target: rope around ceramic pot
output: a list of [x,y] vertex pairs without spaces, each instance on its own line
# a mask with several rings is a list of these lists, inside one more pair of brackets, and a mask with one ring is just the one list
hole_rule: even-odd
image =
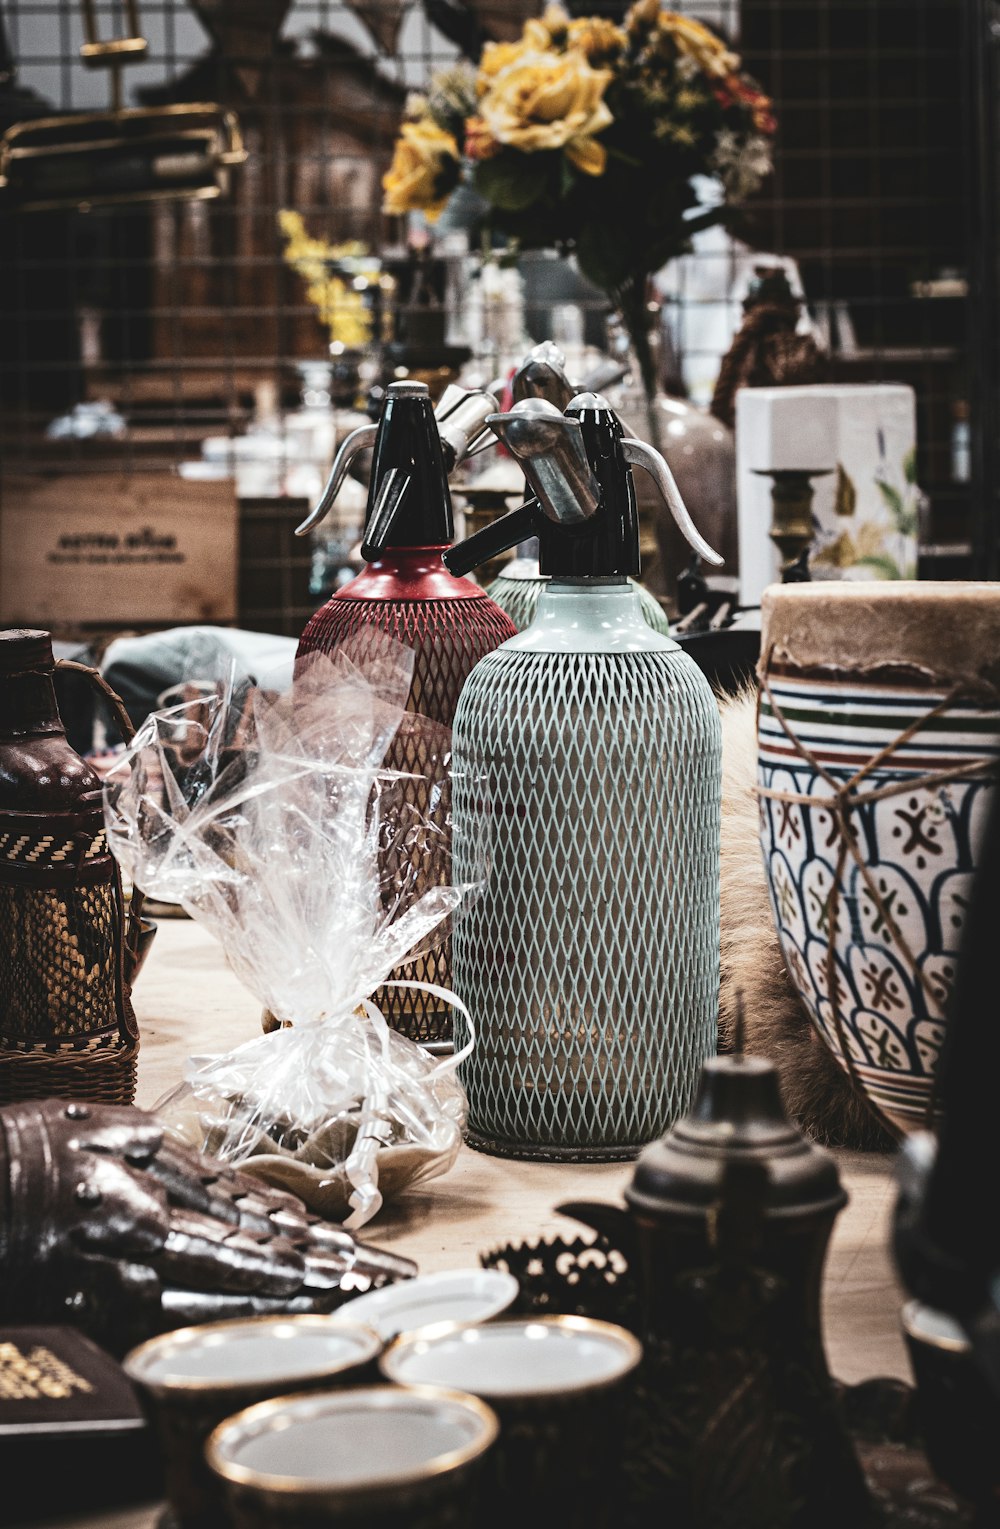
[[[767,677],[774,646],[770,646],[758,670],[760,682],[757,705],[758,729],[761,703],[765,695],[776,720],[797,752],[830,787],[831,796],[793,792],[755,785],[756,797],[821,809],[830,813],[839,835],[837,859],[828,907],[830,935],[825,960],[825,974],[839,1046],[850,1081],[898,1137],[900,1129],[886,1117],[860,1081],[846,1035],[840,1000],[841,985],[835,971],[836,955],[835,940],[843,874],[848,855],[852,855],[877,911],[925,995],[931,1017],[943,1021],[938,1000],[878,888],[858,848],[850,820],[851,810],[891,797],[997,772],[1000,761],[984,758],[858,793],[857,785],[898,751],[935,718],[944,714],[961,698],[1000,700],[992,687],[961,682],[953,686],[946,696],[875,753],[847,782],[838,782],[794,732],[774,698]],[[926,1124],[932,1126],[936,1106],[937,1078],[935,1073],[928,1098]]]

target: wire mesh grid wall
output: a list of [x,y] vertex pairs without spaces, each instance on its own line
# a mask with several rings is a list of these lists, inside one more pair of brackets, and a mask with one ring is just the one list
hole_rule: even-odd
[[[401,229],[382,215],[380,185],[408,93],[456,56],[463,39],[511,35],[540,4],[516,0],[141,0],[139,20],[149,50],[123,73],[125,102],[151,108],[210,102],[236,113],[249,157],[211,183],[221,194],[93,207],[2,213],[0,244],[0,492],[8,503],[33,477],[58,475],[69,490],[107,474],[170,475],[200,456],[207,436],[236,440],[262,411],[286,418],[310,379],[302,364],[325,358],[327,338],[299,276],[284,262],[278,214],[294,208],[313,236],[398,251]],[[966,546],[975,542],[980,570],[993,572],[995,378],[976,315],[996,287],[995,253],[981,218],[995,180],[995,40],[984,0],[706,0],[677,7],[720,28],[741,46],[746,66],[773,96],[780,125],[774,174],[748,208],[738,241],[715,233],[679,262],[664,282],[664,325],[671,347],[670,381],[702,400],[711,389],[757,250],[792,258],[798,267],[832,381],[908,381],[918,396],[919,479],[930,501],[924,540],[956,550],[936,563],[950,573],[970,570]],[[0,0],[6,35],[0,61],[0,127],[47,113],[100,113],[108,100],[106,72],[85,67],[79,56],[87,10],[70,0]],[[307,547],[290,542],[295,506],[276,512],[269,492],[242,494],[243,580],[238,619],[293,634],[317,602]],[[51,436],[52,421],[82,402],[103,400],[120,420],[116,434]],[[104,39],[128,29],[121,5],[92,0],[89,15]],[[543,295],[527,313],[533,339],[542,338],[552,310]],[[585,1],[569,9],[620,16],[625,3]],[[592,290],[590,332],[604,301]]]
[[[19,427],[29,427],[58,400],[92,396],[102,388],[130,409],[154,409],[182,432],[196,403],[207,417],[226,419],[246,405],[255,377],[278,374],[289,357],[322,354],[322,336],[298,278],[282,264],[277,212],[296,208],[319,235],[379,243],[391,228],[380,214],[379,176],[386,166],[407,86],[454,53],[418,13],[393,58],[381,57],[358,12],[343,3],[237,5],[188,7],[180,0],[147,0],[140,13],[151,60],[125,72],[128,98],[147,107],[215,100],[238,111],[249,158],[220,197],[9,220],[10,258],[21,279],[9,298],[4,368],[7,405],[20,411]],[[98,73],[82,69],[77,53],[84,34],[71,0],[6,0],[7,26],[16,77],[58,111],[99,111],[107,88]],[[121,18],[119,6],[97,6],[97,17],[107,34]]]
[[925,541],[963,545],[973,533],[970,438],[970,331],[981,309],[983,291],[970,288],[971,208],[976,189],[973,144],[983,156],[981,168],[995,191],[995,145],[978,137],[968,110],[968,51],[972,34],[986,34],[989,18],[980,4],[897,3],[893,0],[817,0],[813,5],[748,1],[743,8],[743,42],[749,61],[763,73],[781,106],[782,133],[774,177],[759,203],[755,237],[795,257],[813,309],[827,333],[831,378],[843,382],[896,381],[910,383],[917,394],[919,480],[930,498]]

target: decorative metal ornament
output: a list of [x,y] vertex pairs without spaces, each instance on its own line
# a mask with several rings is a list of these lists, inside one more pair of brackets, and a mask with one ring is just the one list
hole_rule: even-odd
[[636,1272],[620,1244],[628,1240],[615,1230],[610,1237],[602,1234],[570,1237],[563,1236],[505,1244],[481,1254],[482,1267],[510,1274],[518,1281],[519,1294],[511,1309],[519,1315],[562,1313],[619,1322],[637,1335],[641,1329]]
[[830,1529],[874,1523],[875,1515],[862,1473],[839,1415],[823,1352],[819,1302],[823,1262],[834,1220],[846,1201],[833,1160],[788,1123],[781,1104],[776,1069],[761,1059],[734,1056],[706,1061],[694,1109],[666,1137],[643,1153],[625,1198],[629,1209],[577,1204],[560,1207],[622,1248],[638,1283],[639,1331],[646,1348],[632,1478],[636,1502],[657,1521],[683,1523],[691,1529]]
[[349,1296],[416,1273],[414,1263],[356,1242],[350,1234],[311,1215],[295,1197],[169,1140],[154,1117],[130,1108],[45,1101],[0,1108],[0,1320],[12,1323],[71,1322],[117,1354],[157,1332],[220,1318],[333,1310]]

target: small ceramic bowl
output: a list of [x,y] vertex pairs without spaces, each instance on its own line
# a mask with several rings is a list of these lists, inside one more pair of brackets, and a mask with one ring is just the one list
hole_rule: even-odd
[[282,1393],[325,1387],[359,1375],[379,1355],[384,1343],[371,1328],[334,1323],[326,1316],[298,1315],[237,1319],[178,1330],[147,1341],[126,1355],[124,1366],[157,1430],[163,1455],[166,1492],[175,1516],[184,1529],[218,1528],[221,1510],[219,1493],[202,1457],[206,1438],[218,1423],[239,1409]]
[[959,1493],[978,1503],[994,1502],[1000,1489],[1000,1463],[996,1447],[1000,1434],[1000,1404],[975,1359],[965,1333],[950,1316],[916,1301],[906,1303],[902,1315],[904,1334],[917,1386],[917,1409],[927,1454],[936,1473]]
[[373,1328],[387,1343],[399,1335],[442,1323],[480,1324],[496,1317],[511,1306],[519,1293],[518,1280],[505,1271],[470,1268],[433,1273],[384,1287],[353,1299],[339,1309],[332,1321],[361,1322]]
[[494,1480],[483,1523],[526,1526],[560,1524],[561,1529],[597,1529],[612,1522],[619,1502],[627,1388],[642,1355],[641,1345],[630,1332],[613,1324],[581,1317],[554,1316],[530,1319],[507,1319],[480,1326],[447,1324],[399,1337],[378,1362],[385,1377],[400,1384],[432,1384],[469,1392],[488,1402],[500,1417],[502,1434],[494,1459]]
[[477,1491],[484,1461],[498,1436],[499,1424],[492,1410],[476,1398],[441,1389],[380,1386],[286,1397],[256,1405],[228,1419],[212,1433],[206,1452],[208,1465],[221,1484],[231,1521],[240,1529],[326,1529],[455,1529],[476,1523],[481,1515]]

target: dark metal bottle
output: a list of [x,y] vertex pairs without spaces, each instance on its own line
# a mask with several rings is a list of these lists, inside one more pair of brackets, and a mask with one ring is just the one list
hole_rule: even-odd
[[790,1123],[783,1109],[775,1067],[759,1057],[727,1056],[705,1062],[695,1106],[662,1140],[645,1149],[625,1196],[629,1210],[586,1203],[559,1208],[608,1235],[637,1269],[646,1357],[640,1422],[644,1474],[637,1493],[662,1522],[675,1522],[699,1529],[860,1529],[874,1520],[863,1474],[838,1414],[823,1348],[820,1303],[823,1264],[834,1221],[847,1200],[834,1161]]
[[100,780],[68,743],[56,703],[51,639],[45,631],[0,630],[0,1102],[51,1095],[126,1104],[134,1100],[138,1033],[125,972],[125,916],[120,875],[106,843]]

